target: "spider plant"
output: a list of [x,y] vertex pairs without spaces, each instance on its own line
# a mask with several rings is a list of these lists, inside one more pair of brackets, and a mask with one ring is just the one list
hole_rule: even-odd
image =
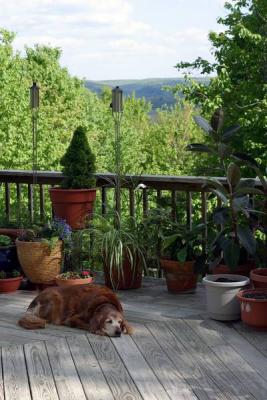
[[125,272],[125,262],[128,262],[131,272],[131,278],[133,283],[136,273],[140,272],[140,269],[145,268],[146,264],[144,254],[144,249],[141,242],[140,227],[134,218],[120,219],[119,213],[111,213],[111,215],[101,216],[96,214],[89,229],[92,239],[92,247],[101,253],[101,257],[104,263],[105,269],[108,274],[113,289],[118,289],[118,282],[115,281],[114,276],[123,281],[126,281]]

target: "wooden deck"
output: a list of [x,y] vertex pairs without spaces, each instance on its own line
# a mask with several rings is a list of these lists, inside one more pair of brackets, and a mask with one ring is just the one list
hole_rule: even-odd
[[26,331],[17,326],[16,322],[36,293],[19,291],[14,294],[0,295],[0,400],[85,400],[166,400],[192,400],[197,399],[204,400],[267,399],[267,333],[253,331],[243,326],[240,322],[232,324],[220,323],[206,319],[204,292],[201,285],[195,294],[179,295],[171,295],[167,293],[164,284],[154,284],[146,283],[143,289],[120,293],[127,317],[135,327],[134,335],[113,339],[92,335],[82,331],[64,327],[56,327],[51,325],[48,329],[35,331]]

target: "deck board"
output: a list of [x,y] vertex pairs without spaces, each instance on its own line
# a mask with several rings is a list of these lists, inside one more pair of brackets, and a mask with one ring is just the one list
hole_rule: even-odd
[[63,338],[53,342],[46,342],[47,351],[57,390],[60,400],[86,400],[83,388],[78,376],[68,345],[65,339]]
[[132,336],[125,336],[113,339],[92,335],[85,331],[66,327],[48,325],[46,329],[31,331],[22,329],[17,322],[35,296],[37,292],[20,291],[6,295],[0,294],[0,400],[151,400],[267,400],[267,333],[253,331],[241,323],[222,323],[207,319],[205,312],[205,303],[203,287],[191,295],[169,295],[162,283],[158,285],[147,286],[135,291],[123,291],[118,294],[122,301],[127,319],[131,322],[135,330]]
[[58,397],[53,377],[46,350],[45,343],[31,343],[24,346],[27,368],[31,390],[33,400],[42,400],[53,399],[57,400]]
[[3,372],[4,388],[5,400],[17,400],[21,399],[26,400],[31,400],[31,396],[29,384],[27,374],[26,365],[24,355],[23,347],[19,345],[16,345],[8,347],[2,349]]
[[67,338],[67,340],[78,374],[83,386],[84,391],[88,399],[93,400],[115,400],[105,378],[97,359],[95,356],[86,336],[84,335],[78,335],[80,336],[71,337]]

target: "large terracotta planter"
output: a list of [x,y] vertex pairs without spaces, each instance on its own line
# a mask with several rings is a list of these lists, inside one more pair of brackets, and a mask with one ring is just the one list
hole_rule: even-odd
[[0,279],[0,293],[8,293],[16,291],[19,287],[21,283],[22,279],[22,276],[19,276],[19,277],[3,279]]
[[123,274],[114,267],[110,270],[109,266],[104,263],[104,269],[105,285],[114,290],[118,290],[137,289],[141,287],[142,283],[142,270],[141,261],[137,262],[137,265],[133,268],[132,268],[129,260],[126,256],[122,266]]
[[48,245],[44,243],[40,242],[29,242],[19,241],[17,238],[16,243],[18,257],[23,271],[28,279],[33,283],[40,284],[48,284],[55,280],[56,277],[60,272],[63,257],[62,250],[62,241],[58,241],[58,242],[54,248],[50,249]]
[[252,327],[263,330],[267,330],[267,289],[249,289],[238,292],[237,296],[240,302],[241,310],[241,315],[242,321]]
[[86,278],[82,279],[61,279],[60,276],[57,276],[55,280],[56,284],[61,287],[64,287],[76,285],[80,285],[89,284],[93,282],[93,277]]
[[226,274],[216,275],[208,275],[203,278],[203,282],[206,287],[207,310],[209,314],[210,318],[221,321],[229,321],[236,320],[240,319],[240,306],[238,300],[236,296],[240,289],[243,288],[249,284],[249,278],[240,275]]
[[259,268],[252,270],[250,273],[250,278],[253,285],[255,289],[266,288],[267,290],[267,268]]
[[96,189],[70,189],[52,188],[49,190],[52,203],[54,215],[64,220],[74,229],[80,229],[84,228],[86,224],[86,220],[88,220],[92,214],[93,208],[94,203],[96,198]]
[[221,264],[217,265],[212,272],[212,273],[216,275],[219,274],[233,274],[245,276],[249,277],[250,275],[250,271],[255,268],[255,264],[250,262],[246,263],[248,264],[241,265],[236,268],[235,271],[231,271],[229,267],[227,265]]
[[169,292],[174,293],[191,292],[195,290],[197,285],[197,274],[194,273],[194,261],[188,261],[183,263],[165,258],[160,258],[160,264],[165,274],[166,281],[167,287]]

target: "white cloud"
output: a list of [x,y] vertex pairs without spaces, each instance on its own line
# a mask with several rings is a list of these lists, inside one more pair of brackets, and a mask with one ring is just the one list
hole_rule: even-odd
[[[36,43],[59,47],[63,49],[62,61],[64,65],[68,66],[71,72],[80,76],[87,76],[91,79],[100,77],[107,78],[113,66],[120,62],[129,73],[136,73],[139,68],[139,75],[148,70],[148,65],[143,65],[146,61],[150,63],[151,77],[159,74],[152,69],[166,64],[165,71],[169,69],[171,74],[175,75],[175,71],[171,69],[180,57],[191,57],[198,50],[208,54],[208,45],[207,30],[192,25],[182,29],[177,30],[177,25],[168,27],[168,22],[164,25],[153,23],[153,19],[135,11],[137,0],[0,0],[0,26],[18,32],[14,44],[16,49],[22,50],[24,45],[32,46]],[[88,61],[91,61],[90,70],[91,74],[86,70]],[[180,0],[184,8],[186,3],[184,0]],[[153,5],[149,12],[153,12]]]

